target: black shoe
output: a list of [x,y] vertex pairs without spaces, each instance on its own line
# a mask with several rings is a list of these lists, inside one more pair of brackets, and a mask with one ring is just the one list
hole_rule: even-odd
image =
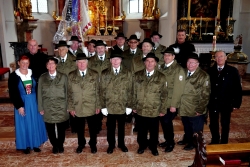
[[190,144],[187,144],[184,148],[184,150],[191,150],[195,148],[194,145]]
[[85,147],[81,146],[78,146],[77,150],[76,148],[76,153],[81,153],[83,148]]
[[97,151],[97,147],[96,146],[92,146],[91,149],[91,153],[95,154]]
[[138,154],[143,154],[144,153],[144,149],[139,148],[137,151]]
[[177,144],[180,145],[186,145],[188,143],[184,140],[180,140],[182,141],[178,141]]
[[59,147],[58,150],[59,153],[63,153],[64,151],[64,147]]
[[166,147],[167,145],[167,141],[164,142],[159,144],[159,147]]
[[121,147],[117,146],[124,152],[128,152],[128,150],[126,146],[125,145]]
[[152,155],[157,156],[159,155],[158,150],[156,149],[152,149],[151,151]]
[[23,150],[23,153],[26,154],[30,154],[30,148],[27,148]]
[[57,147],[53,147],[52,152],[53,154],[57,154],[58,152],[58,148]]
[[166,152],[172,152],[174,148],[175,144],[170,144],[166,146],[165,151]]
[[34,152],[41,152],[41,149],[39,148],[34,147],[34,149],[33,147]]
[[112,154],[113,152],[113,147],[108,147],[107,152],[108,154]]

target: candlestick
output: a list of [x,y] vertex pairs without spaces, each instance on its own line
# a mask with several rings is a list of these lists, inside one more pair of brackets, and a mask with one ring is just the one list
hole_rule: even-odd
[[115,36],[118,34],[115,32],[115,30],[114,17],[114,5],[113,8],[113,28],[112,35]]
[[107,28],[107,10],[108,10],[106,6],[105,11],[106,12],[105,19],[106,23],[104,35],[106,36],[109,35]]
[[212,51],[216,51],[216,36],[213,36],[213,46]]
[[228,18],[228,24],[227,24],[229,27],[229,15]]
[[189,28],[191,25],[191,16],[189,19]]
[[113,7],[113,20],[114,18],[114,5]]
[[217,24],[217,17],[215,17],[215,28]]

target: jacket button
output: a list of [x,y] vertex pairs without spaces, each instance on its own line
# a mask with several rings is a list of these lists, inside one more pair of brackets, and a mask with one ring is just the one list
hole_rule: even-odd
[[217,99],[217,97],[214,98]]
[[215,85],[218,86],[218,84]]

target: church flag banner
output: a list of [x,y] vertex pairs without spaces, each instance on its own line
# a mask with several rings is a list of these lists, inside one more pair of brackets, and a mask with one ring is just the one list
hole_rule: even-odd
[[58,29],[55,35],[54,36],[53,41],[56,45],[60,40],[65,40],[65,41],[69,40],[71,36],[76,36],[83,41],[84,41],[83,37],[88,29],[92,27],[88,13],[88,1],[84,0],[66,0],[64,8],[62,12],[62,19],[59,24]]

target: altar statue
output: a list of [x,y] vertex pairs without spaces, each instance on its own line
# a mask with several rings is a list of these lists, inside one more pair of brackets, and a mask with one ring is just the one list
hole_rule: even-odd
[[156,4],[156,0],[144,0],[143,9],[143,17],[146,18],[154,18],[154,12]]
[[198,27],[196,23],[196,19],[194,19],[193,23],[191,25],[191,34],[195,34],[196,30],[197,32],[197,27]]
[[33,19],[32,12],[32,5],[30,0],[18,0],[18,7],[20,10],[20,12],[25,19]]
[[218,34],[219,35],[221,31],[223,31],[220,24],[220,21],[217,21],[217,24],[215,28],[215,34],[218,38]]

